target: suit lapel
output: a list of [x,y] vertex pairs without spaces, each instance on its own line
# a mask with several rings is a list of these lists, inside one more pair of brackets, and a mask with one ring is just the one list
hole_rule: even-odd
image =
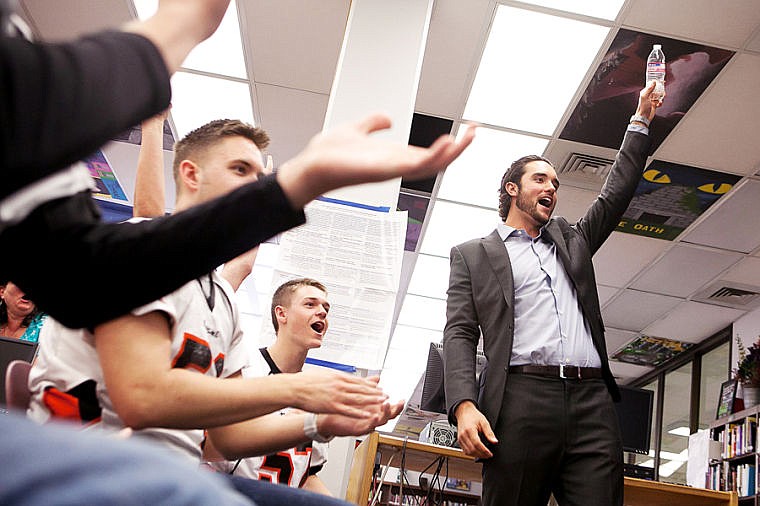
[[[552,241],[557,246],[557,251],[564,266],[569,275],[570,273],[571,275],[569,267],[571,265],[569,253],[562,232],[556,224],[556,223],[553,219],[545,229]],[[574,283],[577,280],[573,279]]]
[[502,290],[505,302],[509,306],[513,307],[514,301],[513,278],[511,267],[511,263],[505,246],[499,235],[497,230],[495,230],[481,241],[492,269],[494,272]]

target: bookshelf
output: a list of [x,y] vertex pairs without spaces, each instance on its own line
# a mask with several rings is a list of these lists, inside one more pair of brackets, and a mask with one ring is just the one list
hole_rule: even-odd
[[760,494],[758,494],[758,460],[760,453],[758,447],[758,417],[760,413],[760,404],[721,418],[710,424],[709,428],[711,441],[717,441],[721,452],[719,458],[709,460],[706,487],[714,490],[735,491],[739,494],[739,506],[760,506]]

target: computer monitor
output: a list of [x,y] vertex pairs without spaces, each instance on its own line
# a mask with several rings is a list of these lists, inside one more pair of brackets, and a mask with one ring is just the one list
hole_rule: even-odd
[[6,402],[5,393],[5,374],[9,363],[15,360],[23,360],[29,362],[33,360],[36,351],[37,343],[22,340],[13,338],[4,337],[0,337],[0,406],[5,406]]
[[620,386],[621,396],[621,401],[615,404],[620,427],[624,451],[642,454],[648,454],[650,447],[650,442],[654,391],[624,386]]
[[[443,348],[441,344],[431,342],[424,377],[423,388],[420,403],[420,409],[426,411],[446,414],[445,390],[444,387],[445,382],[443,360]],[[487,362],[484,355],[479,351],[476,355],[476,381],[480,382],[480,378]]]

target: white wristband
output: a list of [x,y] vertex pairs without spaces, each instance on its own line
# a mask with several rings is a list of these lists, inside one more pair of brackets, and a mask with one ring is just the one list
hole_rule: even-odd
[[646,117],[642,115],[634,115],[630,118],[629,122],[639,122],[643,124],[648,128],[650,124],[650,120]]
[[326,443],[332,440],[335,436],[326,437],[319,434],[317,427],[317,415],[313,413],[307,413],[304,419],[304,426],[303,424],[304,435],[308,438],[316,442],[322,443]]

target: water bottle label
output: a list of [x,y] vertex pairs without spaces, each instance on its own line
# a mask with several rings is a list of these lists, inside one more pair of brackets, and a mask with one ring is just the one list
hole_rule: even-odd
[[648,71],[661,72],[665,72],[665,63],[657,62],[651,62],[647,63],[647,69]]

